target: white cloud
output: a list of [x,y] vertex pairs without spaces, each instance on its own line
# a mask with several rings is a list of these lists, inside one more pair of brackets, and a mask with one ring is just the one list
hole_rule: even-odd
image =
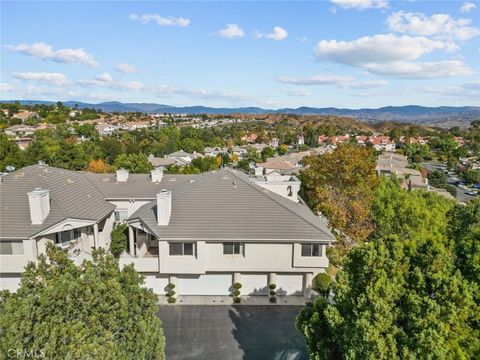
[[467,76],[476,73],[462,62],[457,60],[446,60],[448,61],[429,62],[415,63],[398,61],[386,64],[368,64],[366,67],[370,72],[379,75],[390,76],[399,78],[410,79],[419,79],[445,77]]
[[369,80],[367,81],[355,81],[348,84],[347,85],[348,88],[353,89],[370,89],[382,87],[388,85],[388,81],[384,80]]
[[250,106],[254,105],[259,106],[268,106],[279,105],[265,98],[260,99],[243,93],[232,91],[212,91],[202,88],[193,88],[189,89],[179,88],[175,88],[169,85],[164,84],[160,84],[152,87],[150,90],[157,98],[168,98],[179,97],[179,96],[205,100],[223,100],[235,106]]
[[133,91],[145,89],[146,85],[141,82],[137,81],[123,82],[115,81],[112,76],[107,73],[103,73],[94,79],[84,80],[79,80],[77,83],[82,86],[87,87],[92,87],[107,88],[117,90],[125,91],[129,90]]
[[102,74],[96,77],[96,80],[104,82],[109,82],[113,81],[113,79],[111,75],[107,73],[102,73]]
[[429,17],[419,13],[411,13],[400,11],[392,14],[387,18],[387,25],[391,31],[413,35],[428,36],[433,36],[439,38],[445,38],[453,40],[466,40],[480,35],[480,29],[470,26],[472,20],[466,19],[461,19],[455,20],[448,14],[435,14]]
[[147,24],[151,22],[156,22],[158,26],[177,26],[184,27],[188,26],[191,22],[189,19],[181,17],[176,18],[174,17],[163,17],[157,14],[144,14],[140,15],[136,14],[132,14],[128,17],[133,21],[137,21],[143,24]]
[[244,33],[243,29],[236,24],[227,24],[225,28],[221,29],[217,32],[218,35],[225,38],[236,38],[243,37]]
[[407,61],[414,60],[425,54],[429,53],[435,50],[453,50],[452,44],[421,37],[399,36],[392,34],[377,34],[379,35],[367,36],[351,41],[323,40],[318,43],[315,49],[315,54],[317,58],[354,66],[361,66],[371,63],[389,63],[395,61]]
[[132,65],[131,65],[127,63],[118,63],[115,68],[115,70],[121,73],[129,74],[130,73],[137,73],[141,72],[141,70]]
[[14,78],[21,80],[34,81],[56,85],[64,85],[68,83],[68,79],[65,75],[61,73],[39,72],[25,72],[19,73],[17,72],[12,74]]
[[0,92],[8,92],[14,89],[13,88],[11,85],[10,85],[6,83],[0,83]]
[[311,96],[311,93],[309,91],[299,88],[301,89],[294,89],[284,90],[284,94],[285,93],[290,96],[301,97],[307,97]]
[[50,60],[61,63],[67,63],[71,64],[76,63],[83,64],[92,67],[97,67],[98,65],[94,58],[83,49],[62,49],[54,51],[52,46],[42,42],[40,43],[14,45],[8,45],[7,48],[11,51],[20,53],[44,60]]
[[478,99],[480,96],[480,81],[469,83],[460,85],[443,87],[430,87],[428,86],[415,89],[417,91],[435,94],[439,95],[445,98],[469,98]]
[[343,8],[349,9],[350,8],[364,9],[373,8],[378,8],[382,9],[388,7],[388,1],[386,0],[330,0],[332,3]]
[[318,75],[307,77],[279,77],[277,80],[283,83],[295,85],[313,86],[318,85],[333,85],[342,88],[361,89],[365,89],[376,88],[388,85],[388,82],[384,80],[380,80],[358,81],[354,77],[331,75]]
[[413,37],[405,35],[399,36],[392,34],[378,34],[380,35],[367,36],[351,41],[323,40],[318,43],[315,49],[315,53],[318,59],[325,60],[351,66],[361,67],[374,74],[403,78],[419,79],[423,78],[446,77],[461,76],[473,74],[475,72],[459,60],[452,60],[424,62],[413,62],[422,56],[437,50],[449,52],[457,50],[457,46],[450,42],[429,39],[425,37]]
[[470,2],[465,2],[460,9],[460,12],[463,13],[467,13],[476,8],[476,5],[474,3]]
[[287,38],[288,36],[288,32],[284,29],[278,26],[275,26],[272,31],[273,32],[267,33],[262,33],[257,31],[255,34],[255,37],[260,38],[264,38],[273,40],[277,41],[281,41]]
[[336,85],[342,87],[351,82],[355,79],[351,77],[331,75],[314,75],[316,76],[304,77],[289,77],[283,76],[278,78],[278,82],[279,81],[286,84],[301,85]]

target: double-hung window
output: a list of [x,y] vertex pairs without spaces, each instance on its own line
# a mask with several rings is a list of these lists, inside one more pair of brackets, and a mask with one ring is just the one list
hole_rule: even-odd
[[174,256],[191,256],[195,255],[195,244],[190,242],[185,242],[187,243],[169,243],[169,255]]
[[0,241],[0,255],[22,255],[24,252],[23,242],[21,241]]
[[306,257],[318,257],[322,256],[322,244],[310,243],[308,244],[302,244],[301,247],[301,256]]
[[243,244],[239,242],[227,242],[223,243],[223,254],[226,255],[239,255],[243,254]]
[[124,222],[125,220],[128,216],[128,210],[126,209],[116,209],[114,213],[115,217],[115,222]]

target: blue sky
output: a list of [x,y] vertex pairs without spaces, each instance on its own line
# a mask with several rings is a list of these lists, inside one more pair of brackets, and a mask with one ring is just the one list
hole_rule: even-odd
[[355,108],[413,104],[429,106],[452,105],[478,105],[480,97],[480,3],[475,1],[400,1],[378,0],[333,0],[318,2],[279,2],[229,1],[191,2],[67,1],[1,2],[1,72],[0,87],[2,99],[77,100],[96,103],[105,101],[152,102],[174,105],[239,106],[258,106],[272,108],[307,106]]

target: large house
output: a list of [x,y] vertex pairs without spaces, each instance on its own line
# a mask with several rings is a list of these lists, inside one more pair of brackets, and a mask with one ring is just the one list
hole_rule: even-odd
[[174,284],[179,300],[200,296],[219,296],[231,294],[233,283],[241,283],[241,296],[268,296],[268,284],[276,284],[278,295],[295,295],[309,297],[313,277],[327,268],[326,247],[335,240],[324,220],[312,213],[302,201],[294,201],[258,185],[245,174],[229,169],[195,175],[164,175],[161,170],[154,170],[149,174],[130,174],[122,168],[115,174],[98,174],[71,171],[42,165],[33,165],[2,176],[0,186],[0,288],[16,290],[26,264],[45,252],[48,242],[66,250],[76,263],[89,259],[93,248],[109,247],[111,231],[117,221],[128,223],[129,249],[120,256],[120,265],[134,264],[135,268],[145,276],[145,285],[161,295],[169,283]]

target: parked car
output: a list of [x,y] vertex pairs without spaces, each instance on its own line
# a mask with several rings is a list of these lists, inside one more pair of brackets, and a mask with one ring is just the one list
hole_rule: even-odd
[[466,196],[467,195],[476,196],[478,195],[478,191],[474,190],[467,190],[469,191],[465,191]]

